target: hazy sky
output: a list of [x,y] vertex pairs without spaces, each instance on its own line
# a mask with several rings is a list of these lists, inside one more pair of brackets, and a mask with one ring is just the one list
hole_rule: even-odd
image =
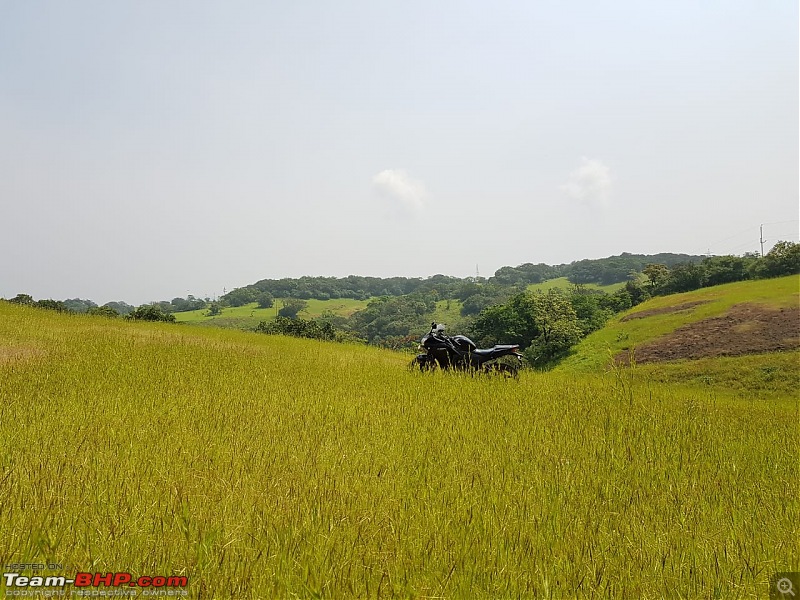
[[36,298],[122,300],[133,304],[185,295],[212,296],[262,279],[311,275],[429,276],[434,274],[491,276],[498,267],[529,262],[555,264],[628,252],[740,253],[757,250],[760,223],[768,243],[798,237],[798,1],[688,1],[348,1],[325,2],[0,0],[0,297],[29,292]]

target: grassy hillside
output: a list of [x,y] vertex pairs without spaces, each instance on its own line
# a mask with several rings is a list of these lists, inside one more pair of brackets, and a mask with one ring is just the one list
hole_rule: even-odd
[[337,345],[218,329],[135,323],[47,312],[0,303],[0,562],[5,563],[57,562],[79,571],[188,576],[190,597],[533,597],[766,597],[769,574],[777,570],[798,570],[797,399],[743,402],[726,395],[655,384],[642,386],[623,369],[599,375],[525,373],[518,382],[407,371],[407,356],[364,346]]
[[[255,302],[241,307],[224,308],[221,314],[213,317],[207,316],[208,309],[174,313],[178,322],[194,324],[209,325],[226,328],[241,329],[253,329],[262,321],[274,319],[280,306],[280,300],[276,300],[276,305],[268,309],[260,309]],[[367,301],[348,299],[342,299],[322,300],[310,299],[306,310],[299,314],[304,318],[312,318],[320,316],[324,311],[330,311],[340,315],[347,316],[366,306]]]
[[[567,290],[573,287],[573,284],[569,281],[567,277],[562,277],[548,280],[538,284],[528,284],[527,289],[531,291],[540,291],[544,292],[555,288]],[[625,287],[625,283],[618,283],[607,285],[600,285],[592,283],[583,284],[583,287],[587,289],[600,290],[610,294],[620,289]]]
[[[278,299],[275,307],[268,309],[259,309],[255,303],[233,308],[225,308],[220,316],[207,317],[207,309],[175,313],[176,320],[180,322],[236,329],[254,329],[260,321],[274,319],[281,302]],[[299,315],[304,318],[315,318],[327,310],[345,316],[366,307],[368,301],[344,299],[318,300],[310,299],[308,309]],[[432,320],[445,323],[449,326],[457,328],[463,320],[460,314],[461,302],[457,300],[439,300]],[[528,289],[546,291],[553,288],[568,289],[573,285],[564,277],[528,286]],[[607,286],[601,286],[594,284],[586,284],[586,288],[602,290],[611,293],[624,286],[624,284],[615,284]]]
[[[613,357],[662,338],[684,326],[724,315],[737,305],[753,305],[777,309],[785,307],[797,307],[800,302],[800,276],[789,276],[784,278],[739,282],[707,288],[687,293],[654,298],[615,318],[602,329],[590,335],[577,346],[573,354],[556,369],[565,372],[595,372],[607,369]],[[636,366],[639,376],[646,379],[670,382],[687,382],[750,391],[776,392],[793,395],[800,386],[800,353],[795,351],[721,358],[723,357]],[[739,326],[746,329],[747,322]]]
[[461,330],[461,324],[466,320],[460,313],[462,303],[456,299],[450,300],[441,300],[436,302],[436,308],[432,317],[432,321],[446,324],[448,332],[452,334],[459,333],[463,333]]

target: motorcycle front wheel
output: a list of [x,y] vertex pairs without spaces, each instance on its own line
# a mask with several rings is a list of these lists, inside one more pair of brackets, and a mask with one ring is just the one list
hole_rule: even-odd
[[423,372],[436,370],[437,364],[435,359],[424,354],[420,355],[417,355],[411,362],[409,366],[409,370],[414,370],[418,369]]

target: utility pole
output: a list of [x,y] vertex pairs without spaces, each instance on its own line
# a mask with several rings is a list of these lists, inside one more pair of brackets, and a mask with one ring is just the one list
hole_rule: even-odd
[[764,256],[764,243],[765,241],[763,237],[763,224],[761,224],[760,227],[760,238],[761,254],[761,258],[765,257]]

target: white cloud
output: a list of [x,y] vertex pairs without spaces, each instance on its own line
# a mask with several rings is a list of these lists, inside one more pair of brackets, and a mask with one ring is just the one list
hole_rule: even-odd
[[423,183],[412,179],[404,170],[392,169],[386,169],[375,175],[372,179],[373,186],[381,195],[389,199],[395,207],[415,214],[424,210],[426,201],[428,197],[428,193]]
[[609,168],[600,160],[583,157],[580,166],[571,172],[569,179],[566,183],[560,186],[560,190],[568,197],[593,207],[608,208],[608,199],[612,183],[612,179]]

